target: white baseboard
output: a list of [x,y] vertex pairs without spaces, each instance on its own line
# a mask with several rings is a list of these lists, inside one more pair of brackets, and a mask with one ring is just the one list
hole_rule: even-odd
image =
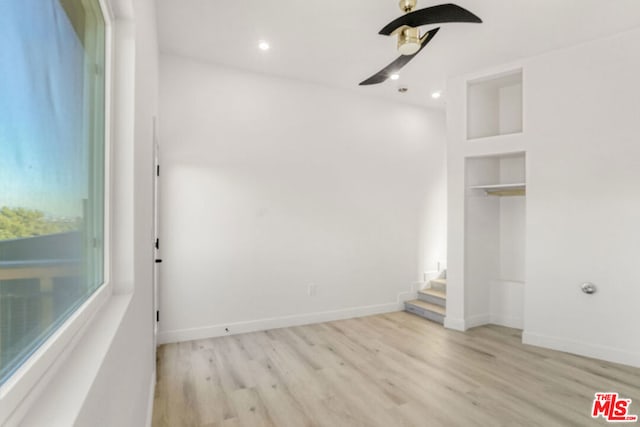
[[201,339],[244,333],[324,322],[372,315],[384,313],[400,311],[404,310],[403,298],[405,294],[400,294],[397,302],[338,310],[280,317],[225,324],[213,325],[203,327],[166,331],[158,333],[158,344],[162,344]]
[[523,329],[524,321],[523,323],[523,318],[519,317],[509,316],[504,315],[490,314],[490,323],[492,324],[518,329]]
[[460,331],[465,331],[471,328],[485,325],[492,324],[518,329],[522,329],[523,319],[515,317],[505,316],[491,314],[485,314],[483,315],[478,315],[469,317],[465,319],[461,319],[445,318],[444,327],[450,329]]
[[491,316],[488,314],[480,314],[482,315],[478,315],[467,317],[465,320],[465,328],[468,329],[489,324],[491,323]]
[[149,390],[148,405],[147,414],[146,427],[152,427],[153,410],[156,382],[156,375],[155,368],[151,378]]
[[444,322],[444,326],[445,328],[463,332],[467,329],[465,327],[465,323],[464,319],[456,319],[448,317],[445,317]]
[[636,367],[640,367],[640,354],[635,354],[619,349],[569,340],[562,338],[543,335],[524,331],[523,334],[523,343],[530,345],[537,346],[579,355],[632,366]]

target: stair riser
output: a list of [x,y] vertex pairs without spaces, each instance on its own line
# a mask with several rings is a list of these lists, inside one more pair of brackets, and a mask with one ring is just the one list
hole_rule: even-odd
[[437,305],[442,307],[446,307],[446,300],[432,295],[428,295],[420,293],[418,293],[418,299],[423,301]]
[[405,309],[406,311],[435,322],[442,324],[444,324],[444,316],[438,313],[433,312],[414,305],[405,303]]
[[432,282],[430,284],[430,288],[434,290],[445,292],[446,292],[446,284],[440,284]]

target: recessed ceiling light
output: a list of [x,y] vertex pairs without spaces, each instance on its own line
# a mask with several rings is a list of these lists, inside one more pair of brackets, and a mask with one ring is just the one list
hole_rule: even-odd
[[258,45],[259,49],[263,51],[266,51],[270,49],[270,47],[269,43],[263,40],[261,40]]
[[433,99],[439,99],[442,95],[443,94],[439,91],[432,93],[432,95],[431,95]]
[[399,74],[395,73],[393,74],[391,74],[390,77],[391,80],[398,80],[400,78]]

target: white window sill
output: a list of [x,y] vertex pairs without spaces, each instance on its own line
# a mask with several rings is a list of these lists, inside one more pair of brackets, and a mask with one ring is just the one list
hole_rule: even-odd
[[8,421],[7,426],[17,425],[38,427],[43,426],[73,426],[76,419],[113,341],[130,304],[133,294],[129,293],[124,295],[111,295],[104,305],[81,333],[76,343],[70,346],[67,352],[59,357],[59,361],[50,370],[51,378],[42,380],[47,383],[41,390],[33,391],[17,409]]

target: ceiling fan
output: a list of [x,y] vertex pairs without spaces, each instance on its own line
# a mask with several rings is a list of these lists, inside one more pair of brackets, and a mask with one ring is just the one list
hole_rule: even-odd
[[398,35],[398,41],[397,47],[401,56],[377,73],[363,81],[358,85],[369,85],[381,83],[385,81],[414,58],[431,40],[439,32],[439,27],[429,31],[421,36],[419,27],[424,25],[455,22],[472,23],[482,23],[481,19],[467,10],[457,5],[449,3],[415,10],[417,0],[400,0],[399,4],[400,8],[405,14],[385,26],[378,34],[385,35]]

